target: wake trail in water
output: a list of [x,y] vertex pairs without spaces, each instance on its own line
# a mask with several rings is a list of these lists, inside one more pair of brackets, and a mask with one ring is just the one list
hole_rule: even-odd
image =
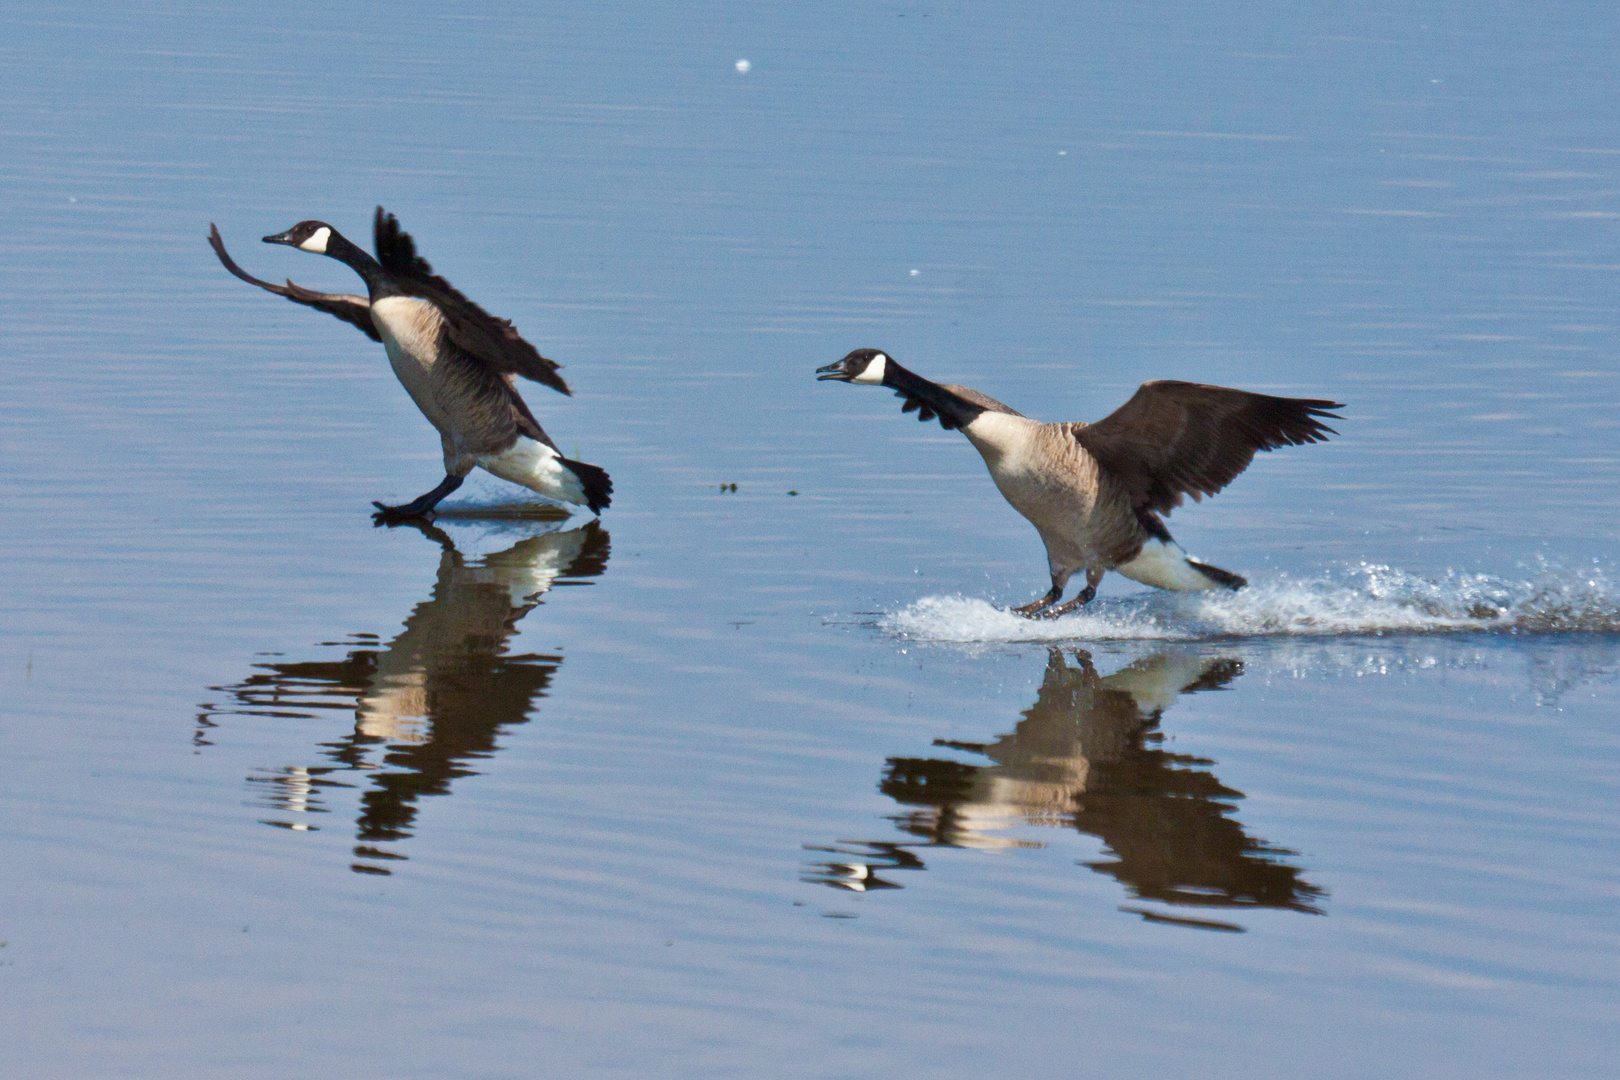
[[1548,565],[1523,580],[1454,572],[1429,578],[1386,566],[1364,563],[1311,578],[1258,578],[1240,592],[1154,593],[1096,601],[1074,614],[1050,621],[1024,619],[981,599],[956,596],[928,596],[878,622],[884,631],[915,640],[950,642],[1021,642],[1051,640],[1192,640],[1274,636],[1337,636],[1498,632],[1515,634],[1620,633],[1620,591],[1599,568],[1577,569]]

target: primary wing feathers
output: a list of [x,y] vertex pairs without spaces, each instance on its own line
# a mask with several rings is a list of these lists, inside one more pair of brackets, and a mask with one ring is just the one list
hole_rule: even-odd
[[381,337],[371,320],[369,298],[358,295],[320,292],[303,288],[288,280],[285,286],[280,286],[255,278],[240,268],[228,254],[216,226],[211,222],[209,242],[223,266],[232,274],[242,280],[290,300],[330,314],[358,328],[375,341],[381,342]]
[[1189,495],[1196,501],[1220,491],[1249,465],[1257,451],[1322,441],[1335,432],[1316,418],[1339,418],[1328,410],[1344,407],[1329,400],[1283,398],[1211,385],[1165,380],[1147,382],[1118,410],[1093,425],[1074,425],[1074,438],[1124,486],[1134,505],[1168,513]]
[[405,293],[432,302],[443,314],[449,334],[454,343],[499,373],[520,375],[571,396],[569,387],[557,373],[561,365],[540,355],[536,349],[521,337],[511,322],[489,314],[432,271],[431,265],[416,252],[412,236],[400,229],[396,216],[378,206],[374,226],[374,243],[379,262]]

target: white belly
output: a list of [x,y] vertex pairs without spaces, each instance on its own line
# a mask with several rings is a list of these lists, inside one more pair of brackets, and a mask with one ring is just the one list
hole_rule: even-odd
[[515,445],[501,454],[479,455],[474,458],[477,464],[492,474],[558,500],[579,504],[587,502],[585,492],[577,476],[561,462],[560,455],[550,447],[525,436],[519,436]]

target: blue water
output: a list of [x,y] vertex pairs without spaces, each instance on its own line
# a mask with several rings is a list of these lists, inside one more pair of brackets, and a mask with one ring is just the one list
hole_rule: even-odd
[[[269,14],[201,5],[0,8],[0,290],[7,314],[0,377],[0,750],[0,1071],[9,1076],[970,1076],[995,1071],[1279,1076],[1608,1076],[1616,1052],[1620,635],[1617,91],[1607,7],[1402,6],[1125,9],[1107,5],[284,6]],[[959,435],[916,423],[885,393],[813,381],[814,367],[874,346],[934,379],[967,383],[1041,419],[1098,419],[1147,378],[1185,378],[1347,402],[1333,442],[1262,455],[1230,489],[1169,519],[1187,549],[1254,582],[1232,598],[1153,596],[1116,577],[1081,616],[1033,625],[1003,613],[1046,588],[1043,551]],[[362,335],[227,276],[204,243],[210,221],[250,273],[348,291],[348,270],[256,239],[315,216],[363,241],[377,203],[396,213],[438,271],[562,363],[576,396],[524,395],[563,450],[612,472],[616,501],[594,526],[488,477],[465,486],[432,529],[373,529],[370,500],[408,500],[440,479],[438,441]]]

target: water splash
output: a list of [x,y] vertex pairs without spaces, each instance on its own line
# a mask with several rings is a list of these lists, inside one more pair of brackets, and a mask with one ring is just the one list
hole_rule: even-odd
[[1019,642],[1053,640],[1193,640],[1275,636],[1336,636],[1495,632],[1521,634],[1576,633],[1620,633],[1620,592],[1598,566],[1578,570],[1546,563],[1523,580],[1451,571],[1440,577],[1421,576],[1384,565],[1363,563],[1310,578],[1281,575],[1256,580],[1240,592],[1177,593],[1157,592],[1095,602],[1075,614],[1051,621],[1027,620],[974,597],[929,596],[879,620],[883,630],[909,639],[948,642]]

